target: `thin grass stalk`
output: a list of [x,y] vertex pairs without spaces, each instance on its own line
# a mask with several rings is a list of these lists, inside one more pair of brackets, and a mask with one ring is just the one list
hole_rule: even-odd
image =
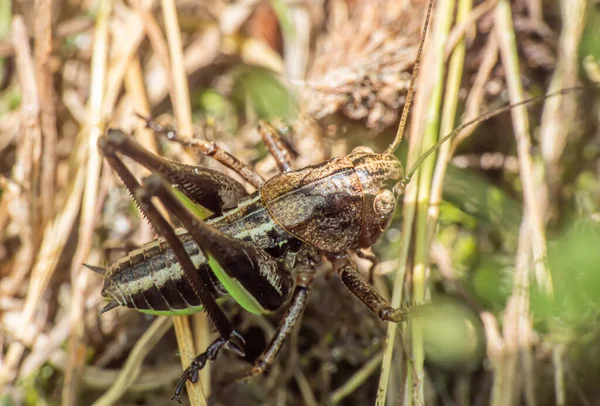
[[[402,210],[402,228],[398,254],[398,268],[395,274],[394,283],[390,305],[397,308],[401,305],[404,291],[404,285],[405,281],[414,221],[416,210],[417,188],[417,180],[419,176],[419,171],[417,171],[405,189]],[[388,323],[384,347],[381,371],[376,398],[375,406],[384,406],[386,402],[391,371],[394,358],[395,341],[398,334],[399,325],[393,323]],[[407,159],[406,168],[410,168],[417,160],[421,152],[419,147],[420,141],[420,132],[414,129],[419,126],[420,109],[421,105],[419,93],[417,95],[411,120],[411,134]],[[408,362],[405,376],[410,377],[412,373],[412,366]],[[416,84],[423,82],[424,70],[422,70]]]
[[[166,34],[169,49],[171,76],[173,88],[170,94],[175,97],[172,101],[177,124],[177,129],[179,133],[189,137],[193,134],[191,114],[191,109],[186,71],[184,61],[182,44],[176,8],[174,0],[162,0],[161,3],[165,22]],[[176,317],[174,323],[177,340],[181,355],[182,365],[185,369],[190,365],[197,350],[202,350],[209,345],[205,341],[208,337],[207,332],[198,336],[196,344],[200,348],[195,348],[193,337],[188,318]],[[193,384],[187,380],[186,386],[191,404],[193,406],[206,404],[207,394],[201,392],[206,379],[210,383],[210,368],[204,368],[199,383]],[[208,328],[205,315],[195,319],[196,327],[201,328]]]
[[[536,181],[530,152],[531,144],[526,106],[519,106],[511,110],[516,139],[525,208],[525,213],[520,231],[515,272],[513,276],[513,293],[507,304],[505,315],[504,328],[505,353],[497,365],[500,369],[495,377],[492,401],[496,404],[511,405],[518,400],[520,384],[517,373],[524,373],[525,402],[530,405],[536,405],[533,363],[531,349],[531,320],[529,314],[529,272],[532,255],[537,284],[550,296],[553,290],[551,276],[546,266],[546,248],[545,233],[538,194],[546,192],[546,186]],[[507,0],[500,0],[495,11],[495,26],[502,60],[506,73],[508,91],[511,104],[523,100],[523,92],[520,77],[520,71],[510,4]],[[524,367],[522,371],[517,370],[519,354],[522,358]]]
[[87,256],[92,244],[92,239],[98,206],[98,194],[100,174],[102,159],[97,150],[97,141],[104,129],[103,114],[104,93],[107,73],[108,43],[108,23],[113,5],[112,0],[105,0],[101,2],[96,21],[93,50],[91,65],[90,98],[88,104],[88,115],[89,131],[87,141],[87,150],[86,180],[82,201],[79,240],[73,259],[71,270],[72,291],[73,303],[70,316],[74,323],[75,329],[70,337],[65,372],[65,383],[62,389],[62,405],[73,405],[77,404],[78,385],[85,363],[86,346],[84,342],[84,324],[82,323],[84,310],[84,300],[83,295],[89,274],[85,272],[81,274],[81,264]]
[[[533,167],[529,126],[526,106],[518,106],[511,110],[515,133],[520,170],[520,175],[523,191],[524,203],[529,214],[536,282],[547,294],[553,294],[552,279],[546,264],[546,241],[544,224],[537,196],[544,185],[536,179]],[[520,73],[519,63],[510,3],[508,0],[500,0],[495,11],[495,22],[501,57],[506,74],[506,79],[510,103],[515,103],[524,99]]]
[[557,406],[562,406],[566,405],[566,396],[565,373],[564,357],[567,349],[565,343],[560,343],[553,346],[552,359],[555,372],[554,373],[555,397],[555,402]]
[[[412,232],[412,226],[416,210],[416,185],[412,181],[407,187],[405,191],[403,203],[403,213],[402,234],[399,247],[398,266],[395,276],[392,297],[389,304],[394,307],[399,307],[402,301],[403,292],[403,288],[406,272],[410,244]],[[398,325],[394,323],[388,323],[380,377],[376,399],[375,406],[384,406],[386,402],[386,397],[393,357],[393,353],[395,341],[397,334]],[[416,160],[413,153],[413,161]],[[407,373],[410,374],[410,368]]]
[[378,353],[365,364],[342,385],[331,394],[329,400],[329,404],[334,405],[338,403],[351,394],[363,384],[378,368],[383,358],[382,352]]
[[93,406],[110,406],[118,403],[119,399],[124,395],[129,387],[137,380],[141,373],[142,369],[142,363],[146,356],[155,346],[158,342],[171,327],[173,321],[168,317],[162,316],[157,317],[136,343],[129,355],[125,363],[110,388],[97,400],[93,404]]
[[[421,144],[421,151],[426,151],[436,143],[439,133],[441,100],[443,92],[445,63],[443,53],[453,19],[455,4],[454,0],[443,0],[439,2],[434,18],[433,34],[427,54],[432,58],[428,65],[429,73],[428,77],[433,79],[425,113],[424,132]],[[435,160],[432,155],[422,163],[418,180],[418,191],[415,236],[415,243],[413,277],[413,290],[412,301],[419,304],[425,302],[427,285],[429,252],[430,248],[428,238],[429,206],[432,176]],[[423,405],[425,401],[424,392],[425,375],[424,366],[424,354],[422,328],[419,318],[411,319],[412,343],[412,359],[414,370],[413,376],[415,380],[412,384],[406,386],[406,394],[413,390],[411,404]]]
[[[188,316],[173,316],[176,337],[181,359],[182,366],[184,369],[188,367],[195,356],[196,352],[192,331]],[[191,406],[203,406],[207,404],[206,397],[203,391],[203,381],[199,380],[195,385],[189,381],[186,382],[186,387]]]
[[306,406],[318,406],[318,403],[313,392],[309,382],[304,374],[300,368],[296,368],[293,374],[297,385],[299,389],[302,396],[303,404]]
[[[463,36],[457,43],[452,53],[449,63],[448,73],[440,129],[440,136],[442,137],[451,132],[454,126],[459,94],[461,83],[466,51],[465,40]],[[435,168],[432,182],[430,202],[429,217],[428,234],[427,238],[430,244],[432,243],[436,227],[439,214],[439,207],[442,199],[443,183],[447,165],[450,159],[451,141],[445,143],[439,148],[438,157]],[[455,26],[462,24],[470,17],[472,6],[472,0],[459,0],[457,15]]]

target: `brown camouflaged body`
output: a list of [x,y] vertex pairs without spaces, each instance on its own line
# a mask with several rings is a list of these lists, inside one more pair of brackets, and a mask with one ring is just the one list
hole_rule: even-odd
[[402,165],[393,155],[357,152],[344,157],[337,158],[292,172],[280,174],[269,180],[260,190],[263,201],[274,221],[290,234],[322,251],[339,255],[349,249],[370,246],[375,243],[389,223],[391,216],[380,216],[373,210],[373,203],[377,195],[384,189],[393,191],[393,187],[401,178],[403,174]]

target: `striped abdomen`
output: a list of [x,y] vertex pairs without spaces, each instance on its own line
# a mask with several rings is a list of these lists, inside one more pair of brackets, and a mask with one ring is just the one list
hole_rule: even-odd
[[[105,275],[103,296],[115,300],[120,305],[138,309],[144,312],[156,314],[190,314],[201,310],[201,302],[189,284],[173,252],[163,239],[157,239],[132,252],[109,267]],[[207,221],[221,231],[236,238],[248,241],[274,255],[278,255],[284,252],[290,240],[290,236],[282,229],[271,221],[259,195],[255,193],[239,203],[237,207],[226,212],[221,216]],[[183,228],[177,232],[185,249],[211,293],[217,298],[228,294],[211,270],[203,253],[187,232]],[[286,298],[290,284],[289,274],[280,272],[268,275],[259,275],[251,277],[253,282],[261,278],[268,279],[268,285],[278,292],[275,296]]]

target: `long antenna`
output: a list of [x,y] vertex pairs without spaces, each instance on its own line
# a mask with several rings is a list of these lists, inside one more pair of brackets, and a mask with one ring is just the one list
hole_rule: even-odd
[[390,154],[396,150],[402,139],[404,134],[410,109],[412,104],[412,100],[414,91],[414,85],[418,74],[422,52],[433,6],[434,0],[430,0],[428,6],[425,23],[421,37],[411,77],[401,118],[398,130],[395,138],[391,145],[384,152]]
[[550,93],[538,96],[532,97],[528,99],[501,107],[493,111],[485,113],[474,119],[464,123],[442,138],[433,146],[423,153],[411,168],[407,172],[401,183],[406,186],[410,181],[412,177],[424,160],[437,150],[443,143],[457,136],[465,128],[491,118],[508,111],[515,107],[523,105],[535,103],[549,98],[564,95],[571,92],[584,90],[584,86],[576,86],[574,87],[566,88]]

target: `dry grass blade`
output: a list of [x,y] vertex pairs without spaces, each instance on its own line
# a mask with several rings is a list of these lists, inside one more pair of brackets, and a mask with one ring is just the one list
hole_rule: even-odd
[[[544,190],[545,185],[536,183],[533,169],[528,119],[524,105],[511,110],[513,118],[525,207],[525,212],[520,230],[515,272],[513,276],[513,293],[507,304],[503,332],[505,346],[503,356],[496,362],[497,372],[494,382],[494,389],[492,393],[492,405],[513,404],[519,395],[518,390],[520,386],[519,373],[524,373],[526,401],[530,405],[536,404],[534,384],[535,375],[532,369],[531,341],[532,335],[529,308],[529,269],[533,261],[537,283],[544,289],[546,293],[551,295],[553,290],[551,277],[546,265],[546,243],[542,209],[538,198],[540,190]],[[507,73],[508,92],[511,101],[515,102],[523,99],[521,80],[510,3],[505,0],[500,0],[495,11],[496,32],[503,64]],[[523,360],[524,367],[522,371],[517,370],[519,357]]]
[[[195,348],[193,336],[188,317],[176,316],[174,320],[175,333],[177,338],[177,342],[180,352],[181,362],[183,369],[187,368],[197,353]],[[203,381],[201,380],[194,384],[190,381],[186,381],[186,386],[188,397],[192,406],[207,404],[207,397],[203,387]]]
[[169,47],[171,73],[171,77],[173,81],[173,93],[174,99],[172,100],[179,133],[189,137],[193,134],[190,103],[188,91],[187,75],[184,66],[183,48],[175,3],[173,0],[161,0],[162,8],[165,21],[166,34]]

